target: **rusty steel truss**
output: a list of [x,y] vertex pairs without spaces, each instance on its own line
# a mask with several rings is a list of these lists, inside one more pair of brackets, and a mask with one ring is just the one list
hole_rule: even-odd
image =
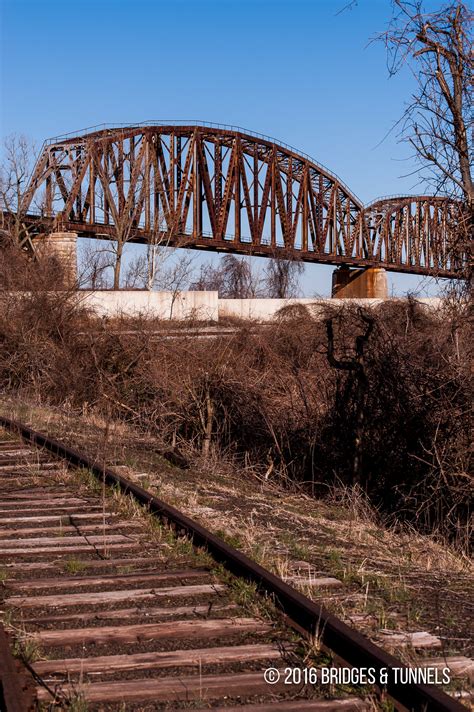
[[460,204],[443,197],[412,196],[383,199],[364,207],[357,197],[334,175],[308,157],[275,141],[235,129],[198,125],[143,125],[99,130],[45,143],[20,209],[23,213],[40,235],[48,231],[72,231],[81,236],[156,243],[253,255],[296,257],[304,261],[361,266],[382,266],[389,270],[448,277],[458,277],[466,256],[459,250]]

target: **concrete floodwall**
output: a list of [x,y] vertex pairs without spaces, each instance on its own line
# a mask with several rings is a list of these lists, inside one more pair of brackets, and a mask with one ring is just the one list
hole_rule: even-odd
[[163,319],[183,320],[192,319],[207,321],[218,321],[218,293],[213,291],[184,291],[176,293],[170,292],[116,290],[118,291],[91,291],[81,290],[79,293],[83,304],[91,309],[99,316],[105,316],[112,317],[121,315],[134,316],[140,315]]
[[[137,291],[92,291],[80,290],[78,293],[83,304],[91,309],[99,316],[113,317],[121,315],[132,316],[141,315],[162,319],[185,320],[190,319],[216,322],[221,318],[235,318],[263,322],[272,321],[284,308],[299,307],[307,308],[311,315],[317,317],[329,305],[339,308],[345,304],[350,305],[358,304],[362,306],[373,307],[387,301],[404,301],[394,298],[388,300],[369,298],[352,299],[310,298],[273,299],[260,298],[250,299],[219,299],[217,291],[185,291],[174,294],[171,292]],[[438,309],[443,301],[438,298],[421,298],[416,301],[430,309]]]
[[[219,299],[218,303],[219,313],[219,317],[234,317],[247,320],[265,321],[272,320],[282,308],[298,305],[309,306],[314,304],[317,300],[309,298],[276,299],[266,298],[255,298],[253,299]],[[327,301],[335,301],[333,300],[324,300]]]
[[[361,298],[357,299],[351,298],[344,299],[318,298],[267,299],[218,299],[219,317],[234,317],[259,321],[269,321],[275,318],[282,309],[301,305],[307,308],[313,316],[317,316],[326,307],[330,305],[338,308],[345,304],[350,305],[358,304],[362,306],[373,307],[387,301],[404,301],[394,298],[390,300],[370,298]],[[442,300],[438,298],[420,298],[415,301],[431,309],[439,309]]]

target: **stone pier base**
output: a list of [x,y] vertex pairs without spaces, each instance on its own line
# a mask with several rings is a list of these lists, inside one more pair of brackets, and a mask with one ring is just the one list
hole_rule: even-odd
[[333,272],[332,283],[332,298],[365,298],[386,299],[388,296],[388,290],[386,272],[384,268],[359,268],[353,269],[346,266],[342,266]]
[[77,280],[77,234],[70,232],[56,232],[40,238],[36,243],[38,254],[56,258],[63,269],[64,273],[64,286],[73,286]]

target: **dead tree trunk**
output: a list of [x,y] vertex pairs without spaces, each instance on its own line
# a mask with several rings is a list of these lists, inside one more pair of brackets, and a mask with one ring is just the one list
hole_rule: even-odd
[[349,359],[337,359],[335,355],[334,340],[333,319],[326,320],[326,327],[328,344],[327,349],[327,358],[330,365],[337,370],[348,372],[339,406],[346,413],[353,402],[354,416],[352,439],[353,454],[352,463],[351,484],[362,485],[362,457],[367,397],[369,384],[364,366],[364,350],[373,329],[374,319],[360,311],[360,316],[367,326],[365,333],[356,337],[354,357]]

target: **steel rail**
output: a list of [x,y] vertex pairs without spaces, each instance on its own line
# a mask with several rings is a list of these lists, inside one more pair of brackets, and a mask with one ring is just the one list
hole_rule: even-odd
[[272,597],[275,603],[286,616],[290,625],[310,636],[317,635],[323,644],[349,665],[358,668],[374,668],[377,677],[383,672],[387,673],[386,693],[404,710],[411,712],[466,712],[466,707],[435,686],[412,683],[403,685],[397,681],[394,669],[407,668],[397,658],[388,653],[346,624],[319,604],[312,601],[276,576],[174,507],[155,497],[138,485],[80,452],[12,419],[0,415],[0,425],[20,435],[24,440],[43,448],[77,466],[86,468],[106,484],[118,486],[123,494],[131,495],[152,514],[171,526],[177,533],[187,535],[196,547],[205,548],[214,559],[233,574],[257,584],[259,590]]
[[20,672],[19,667],[19,662],[13,657],[7,635],[2,625],[0,623],[0,712],[27,712],[33,709],[33,696],[32,691],[27,689],[27,680],[25,675]]

